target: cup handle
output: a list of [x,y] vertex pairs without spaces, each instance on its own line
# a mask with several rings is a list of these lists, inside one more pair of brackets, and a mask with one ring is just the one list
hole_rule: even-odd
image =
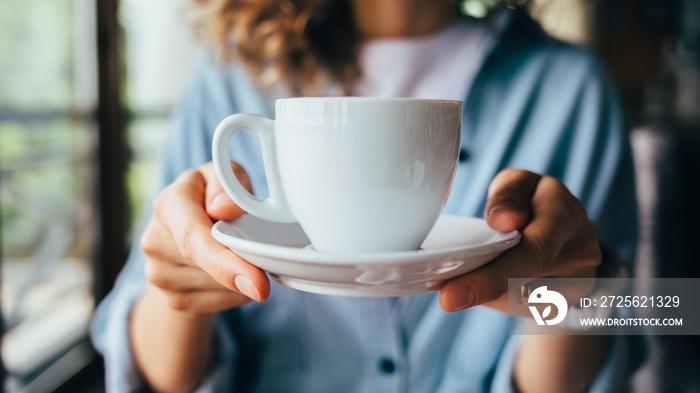
[[[274,127],[274,121],[266,117],[253,114],[242,113],[232,115],[223,120],[216,128],[213,139],[213,162],[216,173],[225,190],[235,203],[247,212],[265,220],[284,223],[293,223],[297,221],[291,213],[282,189],[275,150]],[[269,190],[269,197],[264,200],[256,198],[243,187],[235,176],[230,163],[229,150],[229,141],[234,134],[244,128],[250,129],[255,132],[260,142],[263,163]]]

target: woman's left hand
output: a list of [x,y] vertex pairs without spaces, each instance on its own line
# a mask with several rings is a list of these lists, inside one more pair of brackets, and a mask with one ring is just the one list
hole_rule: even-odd
[[[439,299],[443,309],[450,312],[479,305],[485,305],[504,312],[508,311],[507,295],[509,278],[573,277],[584,278],[595,277],[596,267],[601,263],[601,252],[594,227],[581,204],[560,181],[552,177],[539,175],[525,170],[505,169],[494,178],[490,186],[485,211],[485,220],[490,227],[499,231],[521,230],[522,236],[519,244],[488,264],[472,272],[448,281],[441,289]],[[584,295],[593,289],[594,280],[590,280],[590,288],[577,288]]]

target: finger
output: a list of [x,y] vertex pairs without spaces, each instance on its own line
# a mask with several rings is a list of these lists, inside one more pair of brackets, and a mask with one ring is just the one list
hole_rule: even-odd
[[[205,204],[207,213],[213,220],[233,220],[245,213],[237,204],[232,201],[223,188],[216,174],[212,162],[200,167],[201,172],[204,177],[206,185],[205,194]],[[238,164],[231,160],[231,165],[235,175],[243,187],[252,193],[252,184],[245,170]]]
[[169,262],[174,265],[192,265],[193,263],[182,257],[181,253],[179,252],[178,247],[168,229],[156,214],[150,221],[140,238],[140,247],[146,254],[149,259],[157,259]]
[[193,262],[226,288],[243,293],[254,300],[263,301],[269,296],[270,287],[269,282],[264,272],[241,258],[213,238],[211,234],[212,221],[203,209],[205,192],[205,180],[200,171],[188,171],[182,175],[159,196],[154,204],[155,213],[163,222],[175,240],[179,251],[183,257]]
[[488,196],[484,214],[487,224],[492,228],[499,231],[510,231],[524,228],[531,218],[531,199],[541,178],[540,175],[528,171],[517,169],[505,169],[498,173],[489,186]]
[[[508,278],[531,278],[546,277],[565,271],[566,266],[555,266],[554,263],[564,244],[577,231],[581,230],[581,223],[585,222],[578,216],[585,213],[575,199],[561,183],[551,177],[542,177],[533,196],[533,219],[523,231],[520,243],[490,263],[472,272],[449,281],[441,288],[440,299],[441,306],[447,311],[453,311],[494,301],[507,292]],[[563,265],[567,261],[560,261]]]
[[251,299],[239,293],[230,291],[164,291],[159,291],[165,296],[168,306],[176,310],[197,314],[209,314],[240,306],[250,301]]
[[151,258],[147,258],[145,266],[145,273],[146,277],[151,284],[163,290],[182,291],[207,290],[223,290],[230,291],[198,267],[190,265],[174,264],[170,261]]
[[[538,257],[535,246],[529,244],[530,240],[524,236],[518,245],[490,263],[470,273],[451,280],[444,284],[440,291],[439,300],[443,309],[450,312],[491,302],[507,292],[508,285],[507,278],[533,278],[540,277],[539,270],[529,262]],[[526,283],[530,280],[523,280],[518,286]]]

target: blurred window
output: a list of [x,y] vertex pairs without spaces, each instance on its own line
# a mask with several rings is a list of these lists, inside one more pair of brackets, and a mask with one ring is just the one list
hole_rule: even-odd
[[88,0],[7,0],[0,2],[0,247],[2,251],[2,311],[5,331],[2,342],[2,360],[9,377],[6,390],[13,391],[32,377],[48,363],[85,338],[89,319],[94,306],[92,263],[95,251],[96,126],[92,116],[97,104],[95,25],[93,2]]
[[130,118],[126,126],[126,141],[131,154],[127,171],[126,183],[131,211],[130,219],[133,224],[144,203],[154,191],[153,178],[156,174],[161,142],[166,132],[171,109],[179,98],[188,79],[191,68],[197,54],[183,10],[183,0],[121,0],[119,14],[124,36],[124,67],[126,75],[124,82],[124,100]]
[[[182,89],[195,55],[179,0],[122,0],[117,11],[115,0],[1,0],[0,5],[0,198],[1,306],[3,322],[2,353],[6,391],[51,391],[96,357],[87,340],[89,321],[95,306],[105,294],[123,258],[108,255],[125,247],[123,234],[110,233],[109,221],[126,217],[128,231],[132,229],[143,204],[152,190],[160,142],[168,123],[169,112]],[[110,166],[109,157],[126,156],[125,166]],[[110,199],[110,193],[126,191],[126,204],[120,196]],[[120,125],[109,124],[110,114],[119,121]],[[65,358],[70,367],[56,367]],[[118,83],[110,86],[109,72]],[[113,36],[104,39],[105,29]]]

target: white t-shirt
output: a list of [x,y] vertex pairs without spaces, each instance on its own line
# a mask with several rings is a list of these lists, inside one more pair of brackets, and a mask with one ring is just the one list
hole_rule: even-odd
[[392,38],[372,39],[365,42],[360,46],[359,59],[362,75],[351,90],[351,95],[358,96],[389,97],[404,97],[438,99],[463,100],[481,65],[487,52],[495,40],[484,21],[459,16],[450,26],[433,34],[410,38]]

